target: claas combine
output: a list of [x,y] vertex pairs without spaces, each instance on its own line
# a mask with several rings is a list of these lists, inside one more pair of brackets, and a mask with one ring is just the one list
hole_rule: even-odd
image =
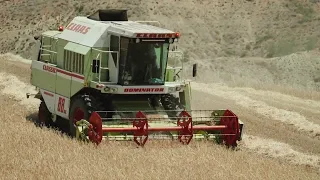
[[[243,124],[231,110],[191,110],[191,90],[190,81],[184,79],[183,53],[172,49],[180,37],[180,33],[165,29],[150,22],[128,21],[127,10],[117,9],[107,9],[98,11],[87,17],[77,16],[65,27],[60,26],[57,30],[44,32],[37,39],[39,43],[36,55],[32,61],[31,70],[31,82],[39,92],[35,94],[27,94],[28,99],[31,95],[41,100],[39,108],[37,123],[47,126],[52,126],[59,121],[64,121],[71,137],[99,144],[105,140],[131,140],[143,147],[148,139],[170,139],[177,140],[184,144],[188,144],[193,139],[210,139],[234,148],[241,139]],[[190,72],[194,78],[198,69],[195,63]]]

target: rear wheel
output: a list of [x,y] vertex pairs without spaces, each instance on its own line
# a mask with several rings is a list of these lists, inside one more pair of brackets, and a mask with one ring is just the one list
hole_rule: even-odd
[[51,114],[46,105],[44,101],[41,101],[39,108],[38,114],[38,118],[36,122],[36,124],[42,127],[43,126],[50,127],[54,125],[54,122],[52,121]]

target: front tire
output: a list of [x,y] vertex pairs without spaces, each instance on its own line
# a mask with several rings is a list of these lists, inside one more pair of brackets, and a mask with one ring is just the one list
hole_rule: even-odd
[[176,117],[179,112],[177,111],[181,111],[184,110],[184,107],[180,102],[179,98],[176,97],[171,94],[161,95],[161,102],[165,110],[169,110],[170,111],[166,113],[170,116],[168,117]]
[[71,103],[69,117],[69,133],[71,137],[75,137],[76,135],[76,127],[75,123],[80,120],[83,119],[89,120],[89,116],[90,118],[92,111],[93,113],[92,102],[92,97],[91,97],[88,95],[81,95],[73,98]]

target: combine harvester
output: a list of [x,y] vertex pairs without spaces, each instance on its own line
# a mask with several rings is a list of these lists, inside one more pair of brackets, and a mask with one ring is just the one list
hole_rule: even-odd
[[[38,39],[40,43],[37,55],[32,61],[31,84],[37,87],[38,93],[32,95],[41,100],[38,116],[38,123],[49,127],[55,125],[58,121],[67,122],[70,136],[98,144],[105,140],[133,140],[142,147],[148,139],[178,139],[182,144],[187,144],[193,139],[213,139],[230,147],[235,147],[241,139],[243,124],[231,110],[191,110],[191,92],[190,81],[183,79],[183,53],[176,51],[170,51],[170,45],[173,46],[178,40],[181,34],[157,26],[147,25],[151,22],[139,22],[129,21],[127,17],[127,10],[109,9],[107,10],[100,10],[88,17],[76,17],[64,28],[60,26],[58,31],[45,31]],[[192,75],[196,77],[197,67],[194,63]],[[182,59],[170,58],[173,54]],[[32,94],[27,93],[27,99]]]

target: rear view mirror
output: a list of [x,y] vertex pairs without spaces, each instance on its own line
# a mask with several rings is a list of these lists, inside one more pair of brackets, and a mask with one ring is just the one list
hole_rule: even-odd
[[196,77],[197,73],[197,64],[193,64],[193,72],[192,76],[195,77]]
[[99,73],[100,65],[100,60],[93,59],[92,64],[92,73]]

